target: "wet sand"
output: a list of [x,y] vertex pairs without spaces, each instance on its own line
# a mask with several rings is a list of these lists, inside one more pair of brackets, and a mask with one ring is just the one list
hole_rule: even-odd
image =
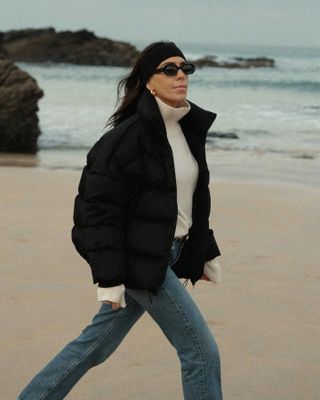
[[[203,281],[197,283],[194,289],[188,285],[187,289],[197,303],[216,338],[221,352],[224,396],[226,400],[318,400],[320,396],[320,363],[319,342],[320,332],[319,289],[320,231],[319,227],[320,207],[320,189],[275,183],[228,181],[215,181],[212,190],[213,227],[222,252],[223,279],[219,286]],[[1,197],[0,208],[1,278],[1,332],[0,399],[14,399],[33,375],[86,326],[98,308],[95,289],[91,282],[90,270],[74,249],[70,238],[73,204],[81,171],[50,170],[7,166],[1,166],[0,171]],[[127,400],[131,399],[148,400],[182,399],[179,362],[176,353],[152,319],[146,313],[131,330],[118,349],[105,363],[89,372],[72,391],[67,398],[71,400]]]

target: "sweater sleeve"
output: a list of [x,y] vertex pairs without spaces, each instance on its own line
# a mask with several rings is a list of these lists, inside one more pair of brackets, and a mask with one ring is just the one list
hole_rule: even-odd
[[221,280],[221,267],[219,261],[215,259],[213,259],[211,260],[206,262],[204,268],[204,274],[209,278],[212,283],[219,283]]
[[122,308],[126,307],[125,295],[125,287],[122,283],[121,285],[106,288],[100,287],[97,288],[97,294],[98,300],[99,302],[108,301],[119,303]]

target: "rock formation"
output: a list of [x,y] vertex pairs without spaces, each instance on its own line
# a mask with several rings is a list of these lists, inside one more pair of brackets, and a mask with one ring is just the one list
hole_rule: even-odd
[[40,133],[37,114],[38,107],[37,102],[43,96],[43,92],[38,86],[35,80],[28,74],[21,70],[10,61],[0,57],[0,152],[35,153],[37,150],[37,139]]
[[133,63],[139,53],[134,46],[126,42],[116,41],[104,38],[99,38],[92,32],[86,30],[74,31],[66,31],[56,32],[54,28],[47,28],[45,29],[27,29],[2,32],[2,44],[10,59],[14,61],[31,62],[42,62],[69,63],[81,65],[129,66]]
[[[99,38],[92,32],[85,30],[56,32],[54,28],[35,29],[31,29],[13,30],[5,32],[0,32],[0,43],[2,38],[2,44],[3,50],[11,60],[23,62],[44,62],[67,63],[82,65],[129,66],[133,64],[139,53],[135,47],[127,42],[117,41],[105,38]],[[274,60],[265,57],[249,58],[243,58],[237,57],[227,60],[219,60],[214,56],[207,56],[193,61],[197,67],[243,68],[274,67]]]
[[0,60],[3,59],[5,59],[7,56],[7,52],[5,50],[2,45],[3,43],[3,33],[0,32]]
[[249,68],[272,67],[274,67],[275,60],[263,57],[251,58],[246,58],[236,57],[232,59],[223,61],[221,60],[217,60],[217,56],[207,56],[202,58],[191,61],[198,67],[209,67],[232,68],[241,68],[245,69]]
[[239,139],[238,135],[236,133],[232,132],[228,132],[222,133],[224,132],[219,132],[209,131],[207,135],[209,139],[212,138],[232,139]]

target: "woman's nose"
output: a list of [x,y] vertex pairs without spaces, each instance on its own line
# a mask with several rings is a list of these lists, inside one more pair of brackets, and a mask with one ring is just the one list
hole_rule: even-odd
[[182,70],[180,68],[177,73],[177,78],[181,79],[182,78],[186,78],[186,76]]

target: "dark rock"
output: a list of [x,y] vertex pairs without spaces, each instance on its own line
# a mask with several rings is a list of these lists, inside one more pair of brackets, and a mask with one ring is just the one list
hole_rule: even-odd
[[37,114],[38,109],[37,102],[43,96],[43,92],[38,86],[35,80],[28,74],[20,69],[8,60],[0,59],[0,152],[35,153],[37,150],[37,139],[40,133]]
[[7,53],[3,47],[2,45],[3,43],[3,35],[4,37],[3,33],[0,32],[0,60],[3,59],[7,58]]
[[119,41],[115,41],[105,38],[99,38],[92,32],[86,30],[74,31],[66,31],[56,32],[53,27],[44,29],[27,29],[2,32],[2,44],[4,49],[7,53],[8,58],[14,61],[27,62],[44,62],[67,63],[82,65],[128,66],[133,64],[138,54],[138,52],[134,46],[128,43]]
[[193,64],[194,64],[198,67],[219,67],[220,65],[218,61],[216,61],[216,56],[206,56],[204,57],[199,59],[193,60],[191,60]]
[[217,138],[234,139],[239,139],[238,135],[236,133],[230,132],[223,133],[221,132],[217,132],[209,131],[208,133],[208,137],[211,138]]
[[1,33],[3,37],[3,42],[10,43],[10,42],[14,42],[18,40],[25,39],[25,40],[38,36],[38,35],[47,33],[48,34],[53,33],[55,32],[54,28],[37,29],[33,28],[27,28],[29,29],[13,30],[5,32],[1,32]]
[[300,153],[302,154],[298,154],[291,156],[294,158],[303,159],[312,160],[316,158],[314,154],[304,153]]
[[268,67],[274,67],[275,63],[276,62],[272,59],[271,59],[264,57],[246,58],[236,57],[235,60],[239,62],[243,69],[244,68],[248,68],[255,67],[253,68]]
[[275,61],[271,59],[263,57],[251,58],[245,58],[237,57],[229,60],[223,61],[222,60],[218,61],[216,56],[204,56],[206,57],[191,61],[198,67],[208,67],[231,68],[244,68],[242,69],[251,68],[270,67],[274,67]]
[[7,58],[7,55],[5,51],[0,47],[0,60],[3,60]]

